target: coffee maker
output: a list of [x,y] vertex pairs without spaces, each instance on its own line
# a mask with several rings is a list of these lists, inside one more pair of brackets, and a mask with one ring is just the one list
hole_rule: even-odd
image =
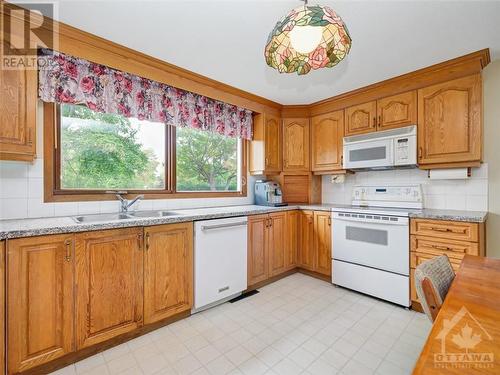
[[287,205],[287,203],[283,203],[282,191],[280,185],[276,182],[268,180],[258,180],[255,184],[255,204],[257,205],[278,207]]

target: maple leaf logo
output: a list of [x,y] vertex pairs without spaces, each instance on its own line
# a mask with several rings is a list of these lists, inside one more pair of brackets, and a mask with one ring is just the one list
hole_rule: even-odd
[[481,334],[473,334],[472,328],[467,324],[461,329],[461,334],[454,334],[452,338],[453,342],[462,349],[466,349],[465,350],[467,354],[469,349],[473,349],[481,340]]

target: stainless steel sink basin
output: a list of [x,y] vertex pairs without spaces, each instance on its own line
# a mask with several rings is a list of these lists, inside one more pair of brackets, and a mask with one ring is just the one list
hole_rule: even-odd
[[119,220],[132,219],[129,215],[121,213],[112,213],[110,214],[103,214],[89,215],[77,216],[73,218],[77,223],[88,223],[99,222],[108,221]]
[[179,213],[174,211],[154,210],[152,211],[144,211],[128,212],[128,214],[132,217],[148,218],[149,217],[162,217],[179,215]]

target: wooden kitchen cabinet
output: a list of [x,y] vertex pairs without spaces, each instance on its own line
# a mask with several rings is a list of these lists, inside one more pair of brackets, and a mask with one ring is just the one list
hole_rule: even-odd
[[36,156],[36,116],[37,94],[37,70],[21,69],[10,70],[0,69],[0,160],[33,161]]
[[315,271],[322,274],[330,276],[331,272],[332,259],[331,252],[331,212],[326,212],[314,211],[314,240],[315,262]]
[[300,213],[299,236],[299,263],[300,267],[311,271],[315,270],[314,240],[314,212],[305,210]]
[[312,165],[311,170],[314,172],[328,172],[342,170],[343,141],[344,131],[344,112],[343,110],[312,117],[311,121],[312,145],[311,149],[312,159]]
[[410,281],[411,299],[414,304],[414,307],[420,310],[419,301],[415,289],[414,273],[417,266],[423,262],[444,254],[447,255],[452,267],[455,272],[458,270],[465,255],[485,256],[485,232],[484,223],[477,223],[454,221],[423,219],[414,218],[410,220]]
[[74,351],[74,238],[73,234],[25,238],[9,240],[8,249],[7,281],[9,286],[7,293],[7,304],[8,312],[7,331],[8,340],[7,345],[8,373],[18,373],[48,362]]
[[76,235],[76,337],[77,349],[82,349],[134,330],[142,325],[143,317],[143,228],[127,228],[121,229],[80,233]]
[[250,144],[250,158],[249,167],[250,173],[255,175],[278,174],[282,171],[282,149],[281,126],[280,118],[269,114],[258,114],[254,116],[253,138]]
[[193,222],[185,223],[154,226],[144,228],[145,241],[144,264],[144,323],[147,324],[162,320],[184,311],[191,309],[193,301]]
[[346,108],[345,113],[345,136],[348,136],[366,133],[376,131],[377,123],[376,119],[377,113],[377,101],[372,101],[370,102],[361,104],[353,106]]
[[310,171],[310,154],[309,145],[310,141],[309,130],[309,118],[290,118],[283,120],[283,172]]
[[268,246],[268,228],[269,216],[267,215],[254,215],[248,217],[248,252],[247,257],[248,267],[247,271],[248,284],[249,286],[265,280],[269,277]]
[[285,267],[287,270],[295,268],[297,264],[297,260],[299,245],[299,234],[300,212],[299,210],[295,210],[286,212],[286,240],[285,263]]
[[269,215],[268,240],[269,268],[269,276],[275,276],[286,271],[287,265],[287,251],[286,247],[287,243],[286,238],[286,212],[270,213]]
[[407,126],[413,125],[417,125],[417,91],[411,91],[379,99],[377,102],[377,130],[385,130]]
[[420,168],[427,169],[440,167],[467,166],[478,166],[482,158],[482,145],[483,141],[482,128],[482,82],[480,74],[473,75],[438,84],[418,90],[418,160]]

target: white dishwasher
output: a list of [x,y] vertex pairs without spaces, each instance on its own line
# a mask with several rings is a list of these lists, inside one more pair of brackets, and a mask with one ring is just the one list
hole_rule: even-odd
[[194,264],[195,272],[194,306],[193,310],[197,311],[207,308],[241,294],[241,292],[247,289],[247,217],[233,217],[235,218],[215,219],[195,222],[195,229],[194,246],[195,260]]

